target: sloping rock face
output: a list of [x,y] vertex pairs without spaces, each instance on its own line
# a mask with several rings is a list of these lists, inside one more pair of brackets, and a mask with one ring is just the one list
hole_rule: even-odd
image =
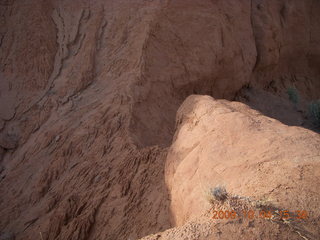
[[[241,103],[222,100],[215,100],[207,96],[191,96],[186,100],[178,111],[177,120],[177,131],[167,157],[166,178],[171,196],[172,214],[176,225],[180,226],[191,220],[201,216],[212,205],[207,198],[208,192],[216,187],[223,186],[227,189],[228,194],[241,202],[259,203],[274,214],[275,209],[292,212],[291,221],[285,231],[304,231],[308,238],[315,239],[320,236],[319,225],[320,210],[317,205],[319,200],[320,156],[320,137],[317,133],[298,127],[289,127],[276,120],[264,116]],[[253,219],[252,229],[269,239],[274,239],[270,233],[269,223],[257,222]],[[244,206],[221,204],[216,210],[232,211],[251,210],[256,210],[256,204],[249,205],[249,210]],[[292,213],[303,210],[308,212],[309,218],[305,221],[295,219]],[[250,234],[243,235],[244,239],[258,239]],[[239,227],[245,230],[247,226],[246,220]],[[295,226],[295,224],[300,228],[290,230],[290,225]],[[213,229],[217,231],[217,225]],[[222,220],[213,220],[218,222]]]
[[156,146],[138,150],[132,141],[128,129],[132,117],[131,110],[133,102],[130,85],[139,78],[141,51],[145,39],[148,15],[153,11],[153,6],[139,1],[110,2],[74,1],[33,1],[11,2],[2,7],[2,16],[6,31],[2,37],[1,56],[1,93],[2,117],[1,146],[5,152],[1,161],[1,176],[0,229],[3,234],[14,234],[17,239],[118,239],[135,238],[170,227],[166,208],[166,189],[163,176],[164,159],[163,150]]
[[[318,98],[320,86],[319,66],[320,60],[320,2],[315,0],[248,1],[212,0],[195,1],[187,0],[164,1],[128,0],[61,1],[57,0],[7,0],[0,3],[0,213],[0,238],[31,239],[133,239],[170,228],[169,194],[165,181],[164,169],[168,147],[174,134],[176,112],[185,98],[191,94],[207,94],[219,98],[232,99],[240,89],[248,85],[278,93],[290,85],[296,85],[304,98]],[[238,193],[247,194],[249,190],[243,187]],[[175,175],[168,175],[168,182]],[[174,218],[185,218],[183,214]]]

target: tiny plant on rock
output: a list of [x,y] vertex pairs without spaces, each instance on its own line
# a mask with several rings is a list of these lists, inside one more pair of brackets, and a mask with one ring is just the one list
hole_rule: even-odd
[[314,124],[316,127],[320,127],[320,99],[316,101],[315,101],[311,103],[310,102],[309,108],[309,112]]
[[290,101],[296,105],[298,104],[299,100],[299,95],[297,89],[293,87],[291,87],[287,89],[287,93]]
[[228,194],[225,187],[223,186],[217,186],[215,187],[210,189],[209,192],[208,201],[211,203],[215,202],[213,201],[218,201],[223,202],[227,199],[228,195]]

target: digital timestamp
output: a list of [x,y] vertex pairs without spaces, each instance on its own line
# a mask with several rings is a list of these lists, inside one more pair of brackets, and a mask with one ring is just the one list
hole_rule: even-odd
[[308,212],[304,210],[300,211],[290,212],[286,210],[278,211],[262,211],[244,210],[239,213],[235,211],[222,210],[218,211],[214,210],[212,211],[213,215],[212,219],[229,219],[246,218],[250,220],[258,218],[263,219],[272,219],[276,218],[284,220],[293,220],[295,219],[300,220],[304,220],[308,218]]

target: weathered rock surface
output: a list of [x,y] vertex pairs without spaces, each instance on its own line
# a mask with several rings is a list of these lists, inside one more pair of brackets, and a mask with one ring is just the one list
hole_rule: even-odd
[[[279,95],[289,86],[294,85],[306,100],[319,98],[320,80],[320,2],[315,0],[283,0],[259,1],[205,0],[201,1],[183,0],[96,0],[92,1],[80,0],[71,1],[51,0],[0,1],[0,217],[0,235],[23,239],[134,239],[171,228],[168,191],[165,181],[164,168],[167,157],[167,150],[174,134],[176,112],[186,97],[192,94],[206,94],[218,98],[233,99],[241,89],[249,85]],[[227,189],[235,193],[258,197],[264,194],[267,188],[251,192],[249,188],[244,187],[236,191],[232,188]],[[179,223],[190,219],[185,217],[189,203],[177,204],[181,209],[181,215],[174,215]],[[316,136],[307,130],[292,128],[296,137]],[[197,199],[190,199],[189,209],[195,209]],[[275,125],[275,129],[288,129],[275,121],[269,120]],[[309,146],[298,151],[297,156],[311,150]],[[306,178],[299,187],[310,182]],[[240,114],[244,105],[237,105]],[[167,181],[176,176],[172,172]],[[311,208],[313,199],[306,203]],[[231,132],[236,123],[230,125]],[[287,171],[295,165],[288,165]],[[170,189],[175,187],[170,183]]]
[[[312,239],[316,239],[320,234],[318,226],[320,211],[317,205],[319,200],[320,156],[320,135],[306,129],[297,127],[289,127],[276,120],[264,116],[241,103],[222,100],[215,100],[207,96],[191,96],[183,104],[179,110],[177,117],[177,131],[167,157],[166,178],[171,196],[171,206],[174,224],[180,226],[193,219],[198,217],[211,207],[206,195],[212,189],[218,186],[225,186],[230,195],[245,199],[240,201],[247,201],[255,203],[265,203],[273,213],[274,209],[285,210],[292,212],[306,210],[309,214],[308,221],[292,220],[285,231],[290,231],[290,226],[295,224]],[[253,224],[261,235],[266,234],[268,239],[272,239],[269,227],[265,228],[264,223],[260,222]],[[220,206],[221,209],[233,210],[232,206]],[[238,228],[246,227],[247,222],[243,222]],[[237,210],[244,210],[247,208],[241,207]],[[256,210],[253,205],[249,209]],[[252,236],[245,239],[254,239]]]

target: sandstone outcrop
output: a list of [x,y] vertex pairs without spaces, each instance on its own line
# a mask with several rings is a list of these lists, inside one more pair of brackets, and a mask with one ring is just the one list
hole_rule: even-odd
[[[296,233],[295,239],[299,237],[299,232],[306,235],[307,239],[316,239],[320,234],[318,227],[320,211],[317,206],[319,198],[320,142],[320,134],[298,127],[289,127],[276,120],[264,116],[241,103],[222,100],[215,100],[207,96],[189,96],[179,110],[177,117],[177,130],[167,157],[166,178],[171,196],[171,206],[174,224],[180,226],[198,217],[212,207],[207,198],[209,190],[219,186],[224,186],[227,190],[230,198],[239,199],[236,206],[225,204],[219,205],[216,210],[237,211],[241,214],[241,210],[251,209],[256,210],[262,208],[266,211],[287,210],[292,212],[306,210],[309,214],[307,221],[293,220],[293,215],[290,223],[280,231]],[[254,231],[271,239],[269,224],[272,220],[267,223],[253,219]],[[246,229],[248,224],[244,221],[236,227]],[[213,231],[218,229],[215,223],[211,223]],[[248,235],[246,239],[253,239],[257,237]],[[285,223],[278,224],[282,228]],[[219,218],[216,223],[222,222]],[[260,208],[256,207],[260,204]]]

